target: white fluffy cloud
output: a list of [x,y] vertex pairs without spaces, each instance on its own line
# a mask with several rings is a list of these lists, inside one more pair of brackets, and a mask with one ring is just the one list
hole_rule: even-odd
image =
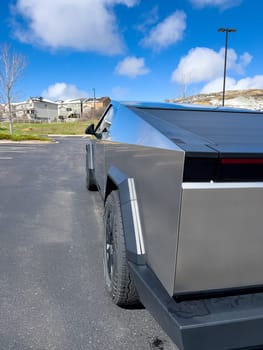
[[253,77],[247,77],[240,80],[236,82],[235,89],[241,90],[246,89],[250,89],[257,88],[262,89],[263,87],[263,75],[257,75]]
[[89,94],[86,91],[78,89],[75,85],[62,82],[58,82],[49,86],[47,89],[42,92],[42,96],[46,98],[54,101],[61,100],[71,99],[84,97],[88,97]]
[[[186,84],[195,83],[212,80],[222,76],[224,61],[224,49],[222,49],[218,52],[208,48],[202,47],[198,47],[190,50],[186,56],[182,57],[177,67],[172,74],[172,81],[182,84]],[[245,68],[251,61],[252,57],[249,53],[245,53],[239,57],[233,49],[228,49],[228,56],[227,67],[230,71],[230,69],[239,74],[243,74]]]
[[144,58],[139,58],[132,56],[128,56],[130,57],[127,57],[117,64],[115,71],[118,75],[120,75],[127,76],[131,78],[135,78],[140,75],[144,75],[149,73],[150,71],[145,65]]
[[137,25],[136,26],[135,28],[139,31],[144,33],[146,32],[158,22],[159,18],[159,9],[158,4],[151,9],[151,10],[146,13],[144,13],[140,16],[141,20],[141,23]]
[[18,17],[23,17],[22,21],[18,20],[15,30],[15,35],[22,41],[45,46],[52,49],[69,48],[81,51],[92,51],[105,54],[116,54],[122,52],[124,44],[118,31],[116,18],[111,7],[117,4],[122,4],[129,7],[136,5],[139,0],[47,0],[43,1],[29,0],[18,0],[14,10]]
[[190,1],[194,6],[201,7],[209,6],[218,7],[224,9],[239,5],[242,1],[243,0],[190,0]]
[[[226,79],[226,90],[236,90],[257,89],[263,89],[263,75],[257,75],[253,77],[248,77],[238,80],[228,77]],[[201,91],[201,93],[208,93],[222,91],[223,82],[223,78],[218,78],[214,80],[205,85]]]
[[235,66],[236,71],[240,74],[244,74],[244,68],[248,65],[249,65],[252,60],[253,57],[248,53],[247,52],[245,53],[244,54],[240,56],[240,61]]
[[176,11],[171,15],[158,24],[154,27],[153,27],[148,36],[143,39],[142,44],[147,47],[150,47],[157,51],[179,41],[183,38],[184,31],[186,28],[186,14],[182,11]]
[[138,2],[138,0],[105,0],[105,3],[116,5],[114,4],[122,4],[128,6],[126,7],[131,7],[135,6]]
[[[222,91],[223,85],[223,78],[221,77],[211,81],[204,86],[201,91],[201,93],[206,93],[217,92]],[[226,86],[225,84],[226,90],[233,90],[234,85],[236,84],[236,80],[232,78],[226,77]]]
[[221,55],[211,49],[207,48],[197,47],[199,48],[194,48],[189,51],[188,54],[181,59],[178,66],[172,74],[172,81],[186,84],[198,82],[211,79],[218,75],[222,70],[222,59]]

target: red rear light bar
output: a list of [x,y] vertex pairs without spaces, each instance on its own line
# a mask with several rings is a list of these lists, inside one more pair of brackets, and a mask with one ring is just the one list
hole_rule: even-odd
[[259,155],[262,158],[238,158],[234,156],[233,158],[218,158],[194,157],[188,156],[185,160],[183,182],[210,182],[208,181],[222,182],[263,181],[263,156]]
[[224,159],[220,159],[221,164],[232,165],[247,165],[251,164],[251,165],[255,164],[256,165],[263,164],[263,159],[256,159],[251,158],[247,159],[241,158],[222,158]]

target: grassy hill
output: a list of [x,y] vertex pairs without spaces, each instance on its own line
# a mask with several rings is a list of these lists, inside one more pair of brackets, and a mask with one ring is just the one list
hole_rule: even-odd
[[[250,90],[236,90],[226,91],[225,98],[225,106],[232,107],[250,109],[263,111],[263,89],[252,89]],[[217,106],[222,106],[222,92],[218,93],[200,94],[183,98],[166,100],[167,102],[182,103],[186,103],[206,105]]]
[[93,122],[98,122],[93,120],[87,121],[79,121],[68,123],[13,123],[14,135],[11,137],[9,134],[9,123],[5,122],[0,123],[0,139],[7,139],[15,141],[28,140],[48,140],[47,135],[84,135],[86,127]]

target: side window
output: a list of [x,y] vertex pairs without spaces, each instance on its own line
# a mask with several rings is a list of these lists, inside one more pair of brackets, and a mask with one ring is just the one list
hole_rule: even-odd
[[111,107],[106,114],[98,127],[96,131],[97,134],[109,133],[109,131],[112,121],[114,113],[113,108]]

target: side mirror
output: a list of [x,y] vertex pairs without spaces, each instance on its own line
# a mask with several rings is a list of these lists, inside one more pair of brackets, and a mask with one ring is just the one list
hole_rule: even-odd
[[96,134],[95,133],[95,129],[94,124],[91,124],[86,128],[85,133],[85,134],[92,135]]

